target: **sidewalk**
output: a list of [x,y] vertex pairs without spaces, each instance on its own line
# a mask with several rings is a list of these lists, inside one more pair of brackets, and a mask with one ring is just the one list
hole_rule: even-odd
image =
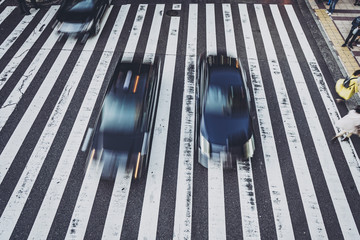
[[354,4],[355,0],[339,0],[332,15],[329,17],[325,10],[329,8],[329,6],[325,4],[329,1],[317,0],[308,0],[311,6],[318,18],[327,35],[338,55],[344,67],[350,76],[355,70],[359,69],[360,61],[360,43],[359,46],[354,45],[352,49],[345,47],[341,47],[345,40],[350,30],[352,21],[355,17],[360,16],[360,6],[355,6]]

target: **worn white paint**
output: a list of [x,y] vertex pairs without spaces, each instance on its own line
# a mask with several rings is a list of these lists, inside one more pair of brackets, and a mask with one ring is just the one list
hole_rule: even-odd
[[[170,107],[176,60],[176,54],[178,38],[178,34],[180,21],[180,17],[171,17],[167,44],[166,53],[162,75],[162,82],[160,88],[158,106],[154,130],[152,146],[166,146],[169,120]],[[142,210],[139,230],[138,239],[156,239],[156,235],[158,219],[161,191],[165,158],[165,147],[153,149],[150,157]]]
[[[126,165],[122,166],[119,166],[118,169],[115,180],[112,194],[103,231],[102,239],[110,240],[111,239],[117,240],[120,239],[121,235],[128,197],[130,191],[130,187],[132,178],[132,172],[126,172]],[[124,159],[123,163],[127,163]]]
[[240,16],[243,30],[251,80],[253,90],[257,116],[265,164],[267,174],[266,174],[269,184],[270,194],[274,215],[277,237],[281,239],[293,239],[294,237],[291,225],[291,222],[287,222],[289,212],[286,200],[284,185],[283,181],[277,153],[268,105],[266,98],[264,86],[262,80],[259,63],[257,56],[255,44],[250,23],[249,15],[245,4],[239,4]]
[[[326,139],[314,107],[304,106],[304,111],[306,115],[314,143],[327,184],[344,238],[347,239],[360,239],[360,235],[358,230],[340,180],[336,167],[332,158],[328,144],[330,142]],[[324,78],[320,68],[300,23],[294,11],[293,7],[289,5],[285,5],[288,14],[292,25],[299,40],[300,45],[314,78],[329,115],[333,123],[337,120],[339,115],[332,96]],[[359,163],[356,167],[356,161],[359,161],[354,148],[348,144],[340,144],[345,154],[347,152],[346,156],[351,170],[354,175],[354,179],[357,178],[357,183],[359,183]],[[305,95],[303,91],[298,96],[308,96],[310,100],[310,94],[307,88],[304,87]],[[293,77],[299,81],[303,81],[305,85],[305,81],[302,74]],[[275,6],[271,6],[273,13],[279,14],[278,10]]]
[[209,239],[226,239],[226,220],[225,213],[224,190],[223,167],[220,159],[220,155],[214,152],[210,161],[208,161],[208,223]]
[[98,186],[101,174],[103,169],[104,161],[92,161],[89,165],[85,175],[84,180],[79,193],[75,208],[73,212],[72,216],[65,239],[84,239],[87,225],[91,212],[91,210]]
[[[63,66],[67,60],[71,52],[62,50],[59,54],[56,60],[47,75],[30,104],[18,125],[14,131],[11,136],[0,155],[0,160],[2,164],[0,166],[0,183],[2,182],[10,166],[21,146],[32,126],[45,101],[57,79],[62,69],[58,66]],[[75,46],[76,40],[70,39],[66,42],[65,46],[72,48]]]
[[234,27],[233,23],[231,5],[229,4],[222,4],[223,15],[224,25],[225,38],[226,50],[227,56],[235,58],[237,58],[237,50],[235,40]]
[[[222,165],[219,155],[213,154],[212,159],[208,163],[208,239],[222,239],[226,238],[226,230],[225,209],[224,192],[223,169]],[[213,4],[206,4],[206,17],[208,25],[206,26],[207,48],[207,53],[215,55],[217,54],[216,36],[215,13],[214,6]]]
[[[109,206],[105,223],[103,232],[102,239],[120,239],[126,207],[128,200],[128,195],[130,190],[130,186],[132,175],[123,171],[122,171],[120,167],[117,173]],[[143,61],[145,63],[153,63],[157,46],[160,30],[160,28],[163,16],[164,4],[156,5],[152,23]],[[152,145],[152,149],[163,146],[156,146]]]
[[[41,35],[51,20],[58,10],[59,6],[52,6],[50,8],[34,30],[32,32],[27,39],[21,46],[14,56],[3,70],[0,75],[0,91],[12,75],[13,73],[20,64],[36,41]],[[27,15],[19,24],[3,43],[1,44],[0,49],[0,60],[8,50],[17,39],[19,35],[23,32],[34,16],[32,15]]]
[[[21,34],[26,28],[31,21],[32,21],[36,14],[39,10],[36,10],[35,12],[29,15],[25,15],[18,25],[15,28],[8,36],[0,46],[0,58],[2,58],[7,51],[13,44],[18,38]],[[58,9],[58,6],[54,6],[55,8],[57,7]]]
[[[52,48],[55,44],[57,40],[58,36],[55,29],[50,35],[47,40],[43,46],[39,51],[12,91],[1,107],[0,110],[0,132],[4,126],[12,113],[16,108],[22,97],[38,72],[41,66],[50,52]],[[23,47],[26,49],[30,48],[29,44],[36,41],[26,41],[15,56],[18,57],[24,51]],[[51,16],[45,15],[44,19],[49,21],[56,12],[57,11],[50,11],[50,10],[46,13],[52,13]],[[46,23],[41,23],[37,26],[40,28],[48,23],[47,21]],[[7,81],[12,74],[10,74],[6,76]],[[35,29],[34,33],[42,32]],[[41,34],[35,34],[31,36],[38,36]],[[19,59],[15,58],[13,59]]]
[[216,55],[217,53],[216,36],[216,32],[215,13],[214,4],[206,4],[206,37],[207,55]]
[[[157,45],[158,40],[160,32],[162,21],[163,18],[165,5],[163,4],[157,4],[154,13],[153,21],[150,30],[148,38],[148,43],[145,50],[143,62],[146,63],[153,63],[154,61]],[[149,44],[152,43],[154,44]]]
[[[146,4],[140,4],[137,11],[137,14],[134,21],[133,26],[131,30],[131,35],[130,35],[122,58],[122,62],[132,62],[134,54],[140,35],[148,5]],[[128,51],[131,50],[130,52]]]
[[32,228],[28,239],[46,239],[64,191],[79,148],[84,135],[96,101],[104,80],[105,76],[123,27],[130,5],[123,5],[120,10],[100,60],[82,104],[62,154],[39,211]]
[[[327,110],[329,117],[333,124],[335,132],[336,131],[340,130],[335,127],[335,122],[341,117],[330,91],[319,66],[313,53],[311,50],[309,43],[302,43],[303,50],[306,54],[307,60],[321,95]],[[340,145],[343,151],[343,153],[348,164],[357,188],[360,189],[360,160],[356,152],[351,140],[349,141],[341,141]],[[287,5],[285,5],[288,12],[289,16],[296,16],[296,15],[293,9]],[[298,37],[302,40],[307,38],[301,30]],[[293,21],[294,26],[299,27],[300,23],[297,21]]]
[[193,183],[193,175],[194,143],[195,101],[195,86],[196,78],[197,56],[197,29],[198,5],[190,4],[189,9],[186,56],[185,63],[185,76],[182,109],[181,128],[180,132],[178,172],[174,224],[173,239],[191,239],[192,207]]
[[[93,51],[83,51],[78,60],[62,92],[40,137],[14,190],[0,219],[0,229],[2,229],[6,232],[0,232],[0,235],[4,234],[4,236],[10,236],[12,230],[15,226],[17,219],[20,215],[43,163],[45,159],[69,105],[77,87],[80,81],[81,77],[90,58]],[[86,44],[89,49],[94,49],[100,34],[88,40]],[[104,17],[104,23],[109,15],[108,12]],[[19,124],[17,128],[21,128],[22,124]],[[17,145],[22,146],[18,142]],[[26,117],[25,115],[22,120]]]
[[[255,190],[253,182],[251,163],[249,159],[249,162],[243,162],[237,161],[237,170],[239,187],[240,201],[241,214],[243,234],[244,238],[249,238],[256,239],[260,238],[260,234],[255,194]],[[224,26],[226,46],[227,55],[233,57],[237,58],[237,50],[236,46],[234,29],[232,13],[230,4],[223,4],[223,10]]]
[[[0,17],[0,24],[9,16],[16,7],[17,6],[8,6],[1,12]],[[0,2],[0,6],[1,4],[4,0],[3,0]]]
[[[85,176],[70,224],[67,233],[66,239],[73,239],[84,238],[93,203],[95,199],[96,191],[101,175],[102,168],[99,168],[97,173],[93,176],[89,175]],[[122,208],[117,210],[120,213],[118,221],[122,221],[125,213],[126,202],[128,195],[132,176],[132,172],[127,173],[118,169],[119,174],[116,178],[116,182],[114,186],[115,196],[115,201],[120,199]],[[144,17],[146,13],[146,7],[140,5],[139,7],[132,30],[129,37],[129,41],[124,51],[128,54],[125,61],[131,61],[133,58],[139,38],[137,37],[140,33],[138,30],[142,28],[143,20],[139,20]],[[113,229],[110,226],[110,230],[115,230],[115,234],[121,234],[121,232],[117,232],[116,230],[122,230],[117,228]],[[118,192],[118,190],[123,188],[128,190],[123,192]],[[110,206],[113,207],[114,199],[111,202]],[[77,222],[75,227],[72,222]],[[114,232],[110,233],[114,235]],[[109,224],[108,218],[107,223]],[[123,57],[122,61],[124,61]],[[110,215],[110,217],[114,215]]]
[[[276,54],[273,42],[270,34],[262,7],[262,5],[255,5],[255,9],[257,14],[258,22],[263,22],[260,26],[261,33],[268,60],[268,62],[276,93],[280,109],[284,124],[285,131],[289,146],[292,161],[293,160],[295,172],[296,173],[303,202],[306,201],[303,206],[312,208],[311,218],[308,218],[308,224],[313,229],[312,233],[312,237],[318,239],[326,239],[328,238],[324,224],[318,204],[315,202],[316,198],[314,189],[306,189],[313,185],[308,167],[306,163],[306,159],[294,116],[284,81]],[[293,234],[293,230],[291,226],[291,220],[288,212],[284,212],[286,218],[282,219],[281,224],[282,225],[281,229],[277,228],[281,235],[285,239],[294,238]]]

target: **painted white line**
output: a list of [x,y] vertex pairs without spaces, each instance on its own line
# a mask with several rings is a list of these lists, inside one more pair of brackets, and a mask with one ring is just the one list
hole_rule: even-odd
[[171,17],[166,53],[163,70],[161,86],[159,96],[158,106],[153,138],[152,146],[164,146],[161,148],[152,149],[150,158],[143,203],[138,239],[156,239],[156,235],[158,219],[161,191],[165,158],[165,145],[166,147],[168,129],[172,90],[173,85],[176,60],[176,55],[180,17]]
[[211,160],[208,161],[208,214],[208,229],[209,239],[226,239],[226,222],[225,213],[224,190],[223,167],[220,158],[219,154],[213,153]]
[[[305,106],[304,109],[309,125],[319,159],[335,210],[337,215],[342,232],[345,239],[360,239],[360,235],[358,230],[339,177],[337,171],[336,167],[332,159],[328,145],[320,123],[314,107]],[[309,43],[297,18],[293,8],[289,5],[285,5],[288,14],[298,39],[316,83],[321,94],[322,99],[330,117],[333,123],[337,120],[339,116],[332,96],[321,71],[318,63],[312,51]],[[342,146],[344,153],[349,152],[346,155],[351,170],[355,180],[357,177],[357,183],[359,183],[359,165],[357,165],[357,169],[354,168],[355,162],[358,161],[354,147],[344,143]],[[304,95],[299,94],[299,96],[307,96],[311,99],[307,88],[306,90],[308,92]],[[271,5],[272,10],[278,13],[278,9]],[[302,75],[295,76],[299,78],[305,82]]]
[[0,5],[4,3],[5,0],[1,0],[0,3]]
[[92,161],[89,165],[85,175],[83,183],[81,187],[73,214],[68,229],[65,239],[84,239],[87,223],[90,216],[91,210],[95,196],[97,191],[98,185],[104,165],[104,161]]
[[[209,239],[222,239],[226,237],[225,210],[224,193],[223,172],[223,168],[219,156],[213,153],[213,157],[208,163],[208,206],[208,235]],[[214,6],[213,4],[207,4],[206,7],[206,17],[208,25],[206,29],[207,44],[207,54],[217,54],[216,37],[215,15]]]
[[[96,179],[94,179],[91,175],[85,176],[75,208],[69,227],[67,234],[66,239],[83,239],[85,235],[86,230],[92,207],[95,197],[97,188],[101,175],[102,168],[98,168],[99,172],[95,175]],[[128,53],[125,61],[131,61],[133,57],[139,38],[139,31],[142,27],[144,17],[146,13],[146,6],[140,4],[138,10],[132,30],[130,34],[128,42],[124,52]],[[129,189],[132,177],[132,172],[127,173],[123,173],[122,176],[117,176],[118,179],[117,184],[124,184],[126,189],[130,190]],[[126,196],[127,200],[128,191],[125,195],[123,193],[121,196]],[[72,224],[76,221],[76,225]],[[123,210],[125,210],[125,205]]]
[[123,27],[130,5],[123,5],[120,10],[104,50],[103,54],[95,71],[94,75],[77,116],[71,132],[61,156],[50,184],[30,233],[29,239],[46,239],[64,191],[79,149],[96,101],[104,80],[105,76]]
[[240,195],[241,217],[242,221],[243,237],[245,239],[261,239],[260,237],[259,224],[257,216],[257,209],[255,191],[251,163],[251,159],[247,160],[249,161],[237,160],[237,168],[239,188]]
[[235,41],[234,28],[232,17],[231,9],[231,5],[229,4],[222,4],[223,14],[224,25],[226,48],[227,56],[237,58],[237,50]]
[[[55,44],[57,40],[58,36],[55,29],[48,38],[43,47],[39,51],[13,90],[0,109],[0,132],[4,126],[12,113],[16,109],[17,105],[21,99],[45,60],[52,48]],[[56,9],[52,11],[50,9],[45,16],[44,19],[47,20],[46,23],[42,22],[41,21],[37,28],[42,28],[42,26],[46,26],[52,18],[55,13],[56,13]],[[32,41],[28,41],[21,46],[28,50],[31,46],[25,46]],[[12,74],[7,74],[6,79],[8,80]],[[35,29],[34,33],[40,33],[39,29]],[[24,49],[20,49],[17,53],[22,53]],[[20,54],[16,54],[14,59],[19,60],[16,57]],[[38,38],[41,34],[37,34]]]
[[136,17],[131,30],[131,35],[130,35],[122,58],[122,62],[132,62],[133,58],[140,35],[148,5],[146,4],[140,4],[138,8]]
[[[122,230],[123,222],[125,214],[132,177],[132,170],[128,173],[125,169],[125,165],[123,166],[119,166],[116,176],[112,194],[103,231],[102,239],[110,240],[111,239],[117,240],[120,239]],[[125,163],[127,161],[122,161]]]
[[[242,223],[243,232],[244,238],[251,238],[255,239],[260,238],[260,233],[259,226],[257,209],[256,204],[255,192],[253,182],[251,164],[250,162],[243,162],[237,161],[237,170],[239,186],[240,203]],[[237,51],[235,39],[233,20],[232,15],[231,8],[231,4],[223,4],[223,10],[224,26],[226,46],[227,55],[233,57],[237,58]]]
[[[92,54],[92,51],[83,51],[78,60],[63,90],[39,139],[15,188],[0,219],[0,229],[7,229],[1,232],[0,235],[8,236],[10,237],[13,227],[14,228],[28,197],[39,172],[62,121],[68,107],[79,83],[82,75]],[[100,34],[88,40],[85,46],[91,47],[94,49]],[[105,22],[109,15],[108,13],[104,17]],[[17,142],[18,148],[21,146],[20,142]],[[21,127],[20,123],[17,128]],[[26,117],[24,116],[21,121]]]
[[[145,52],[143,62],[146,63],[153,63],[154,61],[160,30],[164,12],[164,8],[166,6],[163,4],[157,4],[154,12],[154,16],[152,25],[149,34],[148,43]],[[151,42],[155,43],[157,44],[148,44]]]
[[[16,7],[17,6],[7,6],[4,11],[1,12],[0,17],[0,24],[9,16]],[[1,1],[3,2],[5,0]],[[1,6],[1,2],[0,4]]]
[[198,5],[190,4],[189,9],[186,58],[185,63],[185,79],[183,96],[182,113],[180,139],[178,170],[176,201],[174,221],[174,226],[173,239],[191,239],[192,206],[193,186],[192,178],[193,180],[194,138],[195,106],[195,84],[196,80],[197,54],[197,29]]
[[[51,7],[33,31],[28,38],[21,46],[14,56],[7,65],[0,75],[0,91],[12,75],[23,59],[24,59],[28,52],[43,32],[58,10],[59,6],[51,6]],[[1,46],[0,49],[0,60],[6,52],[16,40],[19,34],[20,35],[32,18],[27,20],[26,24],[19,24],[17,28],[13,31]],[[32,16],[31,14],[26,17]]]
[[[7,51],[13,44],[18,38],[21,34],[26,28],[31,21],[32,21],[36,14],[39,10],[35,10],[37,11],[35,12],[30,15],[25,15],[21,21],[9,35],[0,46],[0,59],[2,58]],[[58,6],[54,6],[57,7],[58,9]]]
[[[312,52],[308,52],[309,50],[311,51],[309,44],[302,43],[304,53],[306,50],[306,55],[315,80],[322,97],[324,103],[327,107],[326,109],[334,127],[334,129],[337,133],[340,130],[335,127],[335,122],[341,117],[339,111],[338,113],[337,107],[334,101],[328,86],[325,81],[314,55]],[[340,145],[343,151],[343,153],[348,164],[354,180],[358,190],[360,188],[360,160],[355,150],[355,148],[351,141],[341,141]],[[294,11],[290,9],[287,5],[286,7],[289,11],[289,15],[295,15]],[[302,39],[305,37],[302,32],[298,34]],[[299,26],[299,23],[293,23],[297,26]]]
[[277,237],[283,239],[293,239],[294,237],[291,225],[291,221],[287,222],[289,212],[286,200],[284,185],[282,180],[282,176],[273,133],[268,106],[266,99],[265,92],[260,70],[259,61],[257,55],[248,12],[246,4],[239,4],[239,9],[243,30],[251,80],[253,89],[259,128],[260,128],[260,134],[263,151],[265,165],[269,184],[270,194],[274,215]]
[[[311,234],[312,237],[318,239],[326,239],[328,238],[324,224],[318,204],[314,205],[316,198],[314,189],[309,187],[312,186],[311,176],[306,163],[306,159],[298,130],[283,77],[282,78],[281,71],[269,29],[265,20],[265,16],[261,5],[255,5],[255,9],[258,17],[258,22],[263,22],[260,25],[261,34],[263,39],[270,69],[282,117],[284,122],[284,126],[291,156],[293,160],[295,172],[298,180],[299,187],[303,201],[304,207],[311,208],[311,212],[307,211],[311,216],[308,220],[308,226],[312,229]],[[277,229],[282,238],[287,239],[294,238],[289,211],[284,212],[286,218],[279,221],[280,225]],[[277,223],[276,218],[274,223]],[[280,21],[278,18],[276,21]]]
[[[35,120],[43,105],[46,99],[57,79],[62,69],[58,66],[63,66],[67,60],[71,52],[62,50],[59,54],[51,69],[50,70],[29,106],[15,130],[11,136],[8,142],[0,155],[0,160],[2,164],[0,166],[0,183],[2,182],[12,162],[20,148],[26,136]],[[75,46],[76,41],[70,38],[65,45],[71,48]]]
[[[208,163],[208,239],[225,239],[226,237],[225,210],[224,191],[223,173],[223,169],[220,157],[215,154],[214,153],[212,159]],[[206,29],[207,47],[207,54],[210,55],[210,54],[217,55],[216,35],[215,13],[213,4],[206,4],[206,15],[207,25]]]
[[[132,178],[132,170],[130,173],[126,173],[119,168],[115,181],[106,219],[102,239],[120,239],[128,198],[129,190]],[[146,63],[153,63],[154,58],[159,36],[161,23],[163,18],[164,4],[160,4],[156,6],[153,19],[149,37],[148,39],[143,62]],[[153,145],[153,149],[157,146]]]
[[215,13],[214,5],[215,4],[206,4],[206,37],[207,55],[215,55],[217,54],[216,35]]
[[[66,239],[83,239],[85,235],[87,224],[89,220],[90,215],[92,206],[94,202],[97,188],[101,175],[102,168],[97,169],[99,172],[94,175],[96,178],[95,180],[91,175],[87,176],[86,174],[83,183],[81,187],[80,193],[76,203],[75,209],[73,213],[67,234]],[[143,23],[143,19],[146,13],[147,5],[140,5],[137,13],[133,27],[130,33],[129,39],[126,45],[124,52],[127,53],[122,59],[122,62],[124,62],[124,57],[126,62],[131,62],[134,56],[135,51],[138,43],[140,32]],[[124,184],[128,190],[131,182],[132,176],[132,172],[128,173],[124,173],[123,176],[118,176],[118,184]],[[128,193],[125,192],[126,200]],[[125,205],[123,210],[125,211]],[[76,225],[73,224],[76,222]],[[121,195],[122,197],[125,195]]]

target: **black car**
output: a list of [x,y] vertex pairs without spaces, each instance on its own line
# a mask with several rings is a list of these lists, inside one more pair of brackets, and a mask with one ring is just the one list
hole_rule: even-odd
[[252,129],[252,121],[250,115],[250,98],[247,86],[246,74],[238,59],[229,57],[222,55],[217,56],[199,57],[198,76],[198,80],[196,86],[196,113],[196,143],[198,147],[198,160],[201,165],[208,168],[208,161],[216,154],[223,163],[224,168],[230,168],[234,167],[237,159],[245,160],[253,156],[254,150],[254,143]]
[[90,35],[95,35],[99,33],[100,27],[100,22],[104,14],[111,2],[111,0],[63,0],[63,1],[57,14],[56,20],[54,25],[57,29],[61,36],[65,35],[69,35],[82,36],[82,42],[86,41]]
[[133,175],[134,179],[139,179],[144,173],[147,168],[155,119],[160,81],[159,70],[160,64],[120,63],[116,70],[109,84],[105,98],[103,102],[101,110],[91,138],[91,145],[88,156],[88,165],[95,160],[103,161],[104,165],[102,175],[102,179],[114,179],[119,165],[124,165],[128,171],[133,170]]

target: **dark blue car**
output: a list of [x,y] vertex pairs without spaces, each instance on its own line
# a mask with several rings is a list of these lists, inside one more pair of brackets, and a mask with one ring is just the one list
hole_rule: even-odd
[[60,34],[60,38],[64,35],[73,35],[77,37],[82,37],[82,42],[85,42],[89,36],[98,34],[100,30],[100,22],[105,12],[109,6],[112,0],[63,0],[57,15],[55,25],[57,29]]
[[208,162],[214,157],[219,157],[225,168],[231,168],[235,166],[236,160],[244,160],[253,156],[254,150],[254,143],[252,129],[252,123],[250,115],[250,101],[248,89],[246,83],[246,75],[238,59],[222,55],[216,56],[201,57],[199,60],[199,68],[196,95],[197,99],[196,104],[196,128],[196,140],[198,147],[198,160],[201,165],[208,168]]

